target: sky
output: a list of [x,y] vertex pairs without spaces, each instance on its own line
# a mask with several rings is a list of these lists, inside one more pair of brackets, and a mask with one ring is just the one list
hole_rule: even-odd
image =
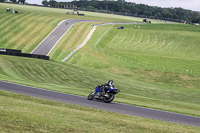
[[[182,8],[191,10],[196,11],[200,11],[200,0],[126,0],[124,1],[136,3],[138,4],[143,3],[141,4],[146,4],[150,6],[168,7],[180,7]],[[41,4],[42,0],[25,0],[29,3],[36,4]],[[62,2],[67,1],[72,1],[70,0],[55,0],[59,2],[64,1]]]

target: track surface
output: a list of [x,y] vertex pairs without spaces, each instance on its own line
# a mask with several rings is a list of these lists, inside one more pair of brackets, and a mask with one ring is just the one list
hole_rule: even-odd
[[99,101],[90,101],[85,97],[77,96],[48,90],[37,88],[10,83],[2,81],[0,81],[0,90],[3,90],[17,93],[32,96],[51,100],[68,103],[73,104],[81,105],[105,110],[124,114],[138,116],[146,118],[154,119],[158,120],[171,122],[188,125],[196,126],[200,127],[200,117],[196,117],[190,116],[174,113],[152,109],[151,109],[123,104],[115,103],[109,103],[109,104]]
[[47,37],[32,51],[31,54],[48,55],[55,46],[63,36],[71,27],[72,26],[76,23],[81,22],[94,22],[96,21],[88,20],[65,20],[61,22]]

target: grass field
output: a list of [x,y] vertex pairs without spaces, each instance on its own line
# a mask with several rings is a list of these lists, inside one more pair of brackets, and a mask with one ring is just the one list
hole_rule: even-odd
[[[133,18],[130,20],[125,20],[123,16],[116,18],[118,17],[110,17],[113,15],[105,15],[107,16],[100,15],[96,15],[99,13],[95,13],[87,15],[87,11],[85,17],[74,15],[66,15],[66,12],[70,10],[46,8],[42,7],[26,6],[21,5],[9,4],[0,3],[0,24],[1,22],[0,29],[0,34],[1,38],[0,43],[0,47],[7,48],[22,49],[24,53],[25,52],[30,53],[48,34],[56,27],[58,23],[65,19],[79,19],[98,20],[110,22],[111,21],[124,21],[139,20],[143,20],[141,19]],[[6,13],[6,8],[10,8],[10,9],[14,8],[15,10],[19,11],[19,14]],[[85,25],[81,25],[82,28],[86,28]]]
[[[65,19],[79,19],[98,20],[108,22],[123,22],[142,21],[142,18],[128,17],[113,15],[98,13],[82,12],[86,15],[84,17],[75,15],[66,15],[65,13],[71,10],[63,9],[56,9],[40,7],[28,6],[1,3],[0,6],[0,34],[1,38],[0,43],[0,47],[5,48],[21,49],[23,52],[30,53],[48,34],[56,27],[58,23]],[[65,56],[73,47],[79,45],[83,40],[91,28],[90,27],[95,23],[83,23],[78,25],[80,27],[73,26],[72,29],[80,29],[73,34],[73,30],[66,34],[65,40],[61,42],[74,46],[68,50],[67,48],[68,52],[64,51],[67,49],[62,50],[65,54],[62,53],[62,56],[59,58],[57,52],[59,53],[59,48],[55,54],[55,52],[51,54],[55,60],[59,60]],[[14,8],[15,10],[19,11],[19,14],[6,13],[6,8],[10,8],[10,9]],[[157,23],[160,21],[155,20],[151,20],[155,23]],[[70,38],[72,40],[69,40],[69,36]],[[66,47],[69,48],[69,46]]]
[[[116,87],[122,90],[116,97],[115,101],[124,103],[175,112],[197,116],[200,116],[200,74],[199,65],[200,54],[199,38],[200,30],[198,26],[161,24],[141,25],[140,29],[134,27],[134,25],[127,25],[124,30],[118,30],[112,25],[98,27],[90,41],[68,61],[61,63],[61,60],[77,46],[82,42],[89,32],[93,24],[91,23],[78,23],[65,35],[50,54],[50,61],[0,55],[0,80],[8,81],[57,91],[79,95],[86,96],[99,84],[103,83],[110,79],[113,79]],[[31,52],[60,21],[64,19],[88,19],[103,20],[106,22],[117,22],[124,21],[128,22],[137,21],[141,21],[136,18],[129,18],[121,16],[99,14],[84,12],[87,16],[65,15],[66,10],[7,4],[0,3],[0,47],[7,48],[21,49],[25,52]],[[182,129],[163,123],[166,127],[157,127],[153,124],[153,129],[148,126],[141,126],[144,121],[138,118],[140,122],[139,127],[135,129],[131,126],[126,126],[126,129],[113,130],[113,128],[108,131],[119,132],[130,132],[134,131],[141,132],[156,132],[167,132],[170,126],[171,126],[170,132],[176,131],[187,132],[191,130],[187,128]],[[10,129],[30,130],[36,121],[27,119],[28,113],[24,116],[19,115],[20,121],[25,121],[20,128],[20,123],[14,124]],[[83,126],[88,126],[92,118],[88,118],[89,122],[78,123],[77,121],[71,121],[72,125],[67,125],[69,131],[74,132],[80,131],[75,129],[76,125]],[[13,99],[22,97],[8,93],[0,92],[1,100],[13,102]],[[14,116],[17,111],[12,114],[12,110],[7,109],[2,114],[2,121],[9,122],[9,118]],[[51,118],[52,125],[45,130],[45,125],[35,125],[44,130],[55,132],[55,124],[52,122],[53,118]],[[40,113],[45,114],[49,111],[47,118],[58,109],[52,110],[48,107],[46,111],[42,112],[43,108],[37,106]],[[4,13],[7,7],[14,8],[19,11],[19,14]],[[27,104],[27,108],[31,106],[35,107],[38,102],[30,98],[31,104],[21,100],[22,104]],[[60,119],[65,113],[58,113],[57,124],[61,121]],[[61,123],[58,130],[64,132],[63,123]],[[6,124],[0,128],[6,132]],[[122,119],[117,119],[117,121],[129,119],[122,116]],[[80,111],[82,107],[73,106],[76,109]],[[38,116],[35,120],[43,122]],[[11,104],[10,108],[19,106]],[[50,106],[52,102],[48,102],[46,106]],[[87,130],[94,132],[89,126]],[[70,113],[69,118],[74,118]],[[11,96],[6,99],[7,94]],[[15,121],[16,119],[12,119],[11,123]],[[4,105],[4,109],[9,106]],[[117,116],[113,112],[113,117]],[[95,133],[99,127],[96,127]],[[104,38],[100,37],[105,34]],[[56,106],[61,104],[55,103]],[[67,108],[72,107],[70,104]],[[98,123],[102,123],[101,119]],[[154,127],[158,129],[158,131],[154,129]],[[79,129],[83,132],[87,131]],[[24,127],[26,129],[19,129]]]
[[[125,30],[118,30],[112,25],[98,27],[92,38],[87,45],[74,55],[67,63],[70,63],[103,71],[116,74],[125,77],[123,78],[133,80],[129,82],[140,81],[146,86],[149,86],[145,83],[156,85],[156,88],[162,88],[162,91],[149,89],[145,89],[141,91],[142,86],[137,86],[134,82],[128,94],[153,98],[154,100],[163,99],[171,101],[175,100],[180,102],[180,105],[189,102],[192,97],[196,97],[197,98],[192,100],[198,107],[200,101],[199,97],[200,91],[200,63],[199,59],[200,57],[200,48],[199,44],[200,40],[200,29],[198,26],[182,25],[175,25],[157,24],[155,25],[141,25],[140,29],[136,28],[132,25],[125,26]],[[129,104],[134,103],[139,104],[134,99],[132,102],[131,97],[126,96],[125,100],[119,99]],[[185,93],[190,93],[191,95],[186,99]],[[154,106],[156,104],[151,103],[150,99],[148,105]],[[171,111],[172,107],[166,107]],[[181,96],[179,98],[175,97],[179,95]],[[105,37],[101,38],[103,34]],[[122,87],[124,91],[125,86]],[[140,90],[135,91],[136,88]]]
[[[104,58],[105,62],[102,62],[102,66],[108,68],[106,67],[118,66],[126,68],[133,69],[141,68],[149,70],[156,70],[173,73],[181,73],[191,75],[200,75],[200,68],[199,70],[200,62],[200,48],[199,44],[200,40],[200,28],[196,26],[182,25],[153,24],[155,25],[142,25],[140,29],[134,27],[134,25],[129,25],[123,30],[119,30],[113,26],[99,26],[93,37],[86,47],[80,52],[79,56],[86,56],[88,51],[83,51],[92,48],[93,51]],[[99,64],[95,66],[97,56],[91,56],[95,58],[88,64],[94,63],[94,67],[102,67]],[[82,57],[76,62],[81,62],[85,63],[84,57]],[[112,64],[107,63],[110,58],[113,61]],[[101,36],[104,35],[104,32],[107,32],[104,38]]]
[[[37,61],[33,64],[28,58],[25,64],[23,59],[16,62],[14,57],[2,57],[1,65],[2,73],[1,79],[35,86],[65,92],[87,96],[88,93],[98,84],[103,83],[109,79],[114,79],[117,84],[117,87],[124,90],[119,97],[118,102],[122,102],[137,105],[190,114],[199,116],[199,112],[195,110],[199,105],[199,76],[194,75],[199,65],[198,58],[198,37],[199,30],[193,27],[178,25],[142,25],[141,29],[134,29],[132,24],[123,30],[118,30],[115,28],[108,26],[99,27],[90,42],[73,57],[71,58],[70,63],[76,64],[78,70],[80,66],[84,66],[84,72],[88,72],[81,75],[75,69],[73,73],[67,74],[68,70],[68,65],[64,72],[61,68],[67,66],[59,63],[51,64],[51,62]],[[81,42],[90,30],[92,23],[79,23],[72,28],[57,45],[50,55],[52,59],[59,62],[68,53],[81,43]],[[30,7],[31,13],[27,12],[28,15],[42,20],[43,17],[54,19],[55,17],[55,13],[58,14],[52,27],[66,16],[60,14],[64,10],[56,9],[54,13],[53,10],[49,8]],[[192,35],[187,38],[193,37],[191,45],[193,45],[194,52],[182,54],[180,48],[184,49],[179,43],[183,42],[182,39],[185,38],[188,32]],[[20,39],[15,36],[10,36],[4,35],[1,40],[14,37],[16,45],[11,45],[7,48],[14,48],[21,47],[30,49],[23,51],[28,52],[38,43],[31,43],[33,46],[22,44]],[[180,62],[192,67],[194,71],[192,75],[178,74],[175,71],[181,68],[182,64],[179,64]],[[22,19],[25,15],[21,16],[17,16],[20,18],[19,22],[24,22],[28,21],[26,25],[24,25],[24,29],[19,29],[17,35],[24,35],[25,38],[30,35],[25,34],[24,30],[32,32],[31,28],[27,27],[30,20]],[[172,60],[174,65],[174,72],[166,72],[162,68],[163,64],[167,70]],[[168,53],[172,47],[178,45],[179,47],[173,52],[178,58],[177,59]],[[185,55],[192,55],[196,61],[192,63]],[[110,28],[104,39],[99,37],[106,31]],[[20,6],[21,12],[27,10],[26,6]],[[5,25],[2,29],[10,28],[6,22],[2,21]],[[173,38],[174,34],[181,31],[183,35],[179,35]],[[187,109],[184,110],[176,108],[177,104]],[[190,110],[194,111],[188,111],[188,104],[193,105]],[[43,39],[42,34],[35,38]],[[2,15],[7,14],[1,9]],[[52,68],[48,68],[49,62],[52,66]],[[163,52],[162,47],[168,49]],[[40,23],[36,19],[35,24]],[[69,17],[78,17],[76,16],[70,15]],[[104,51],[103,55],[99,50]],[[41,10],[40,15],[36,15]],[[48,27],[42,27],[42,29],[46,29]],[[187,59],[185,63],[181,61]],[[57,70],[57,65],[61,67]],[[11,40],[5,40],[9,43]],[[166,48],[164,45],[170,45]],[[13,17],[8,16],[11,20]],[[180,59],[179,63],[175,62]],[[88,70],[85,66],[90,67]],[[47,34],[46,30],[42,30]],[[193,36],[196,32],[197,36]],[[43,64],[47,62],[47,66]],[[124,86],[125,82],[128,86]],[[90,82],[94,83],[91,86]],[[18,6],[14,5],[16,9]],[[12,26],[17,28],[19,26]],[[96,81],[93,80],[95,76]],[[37,16],[43,16],[41,18]],[[96,40],[100,38],[101,40]],[[151,44],[150,46],[146,44]],[[154,65],[156,65],[156,70]],[[103,70],[103,75],[101,74]]]
[[83,132],[81,133],[88,132],[102,133],[100,132],[109,133],[115,133],[123,132],[130,133],[134,132],[157,133],[167,133],[172,132],[177,133],[190,132],[192,133],[199,132],[199,128],[158,121],[159,120],[152,120],[131,116],[124,115],[90,108],[74,105],[59,103],[21,95],[0,91],[0,128],[1,132],[55,132]]
[[193,115],[200,116],[200,103],[199,98],[200,96],[199,89],[191,88],[191,89],[174,86],[164,86],[168,84],[160,85],[152,84],[147,82],[141,81],[117,74],[113,74],[110,72],[106,72],[86,67],[83,67],[76,65],[59,63],[51,61],[46,61],[35,59],[31,59],[16,57],[4,56],[0,56],[0,80],[4,80],[37,87],[78,95],[87,96],[97,85],[101,84],[110,79],[113,79],[117,88],[121,89],[121,92],[116,97],[115,101],[125,103],[153,108],[175,112]]
[[[154,25],[141,25],[142,29],[133,28],[133,25],[125,26],[126,28],[123,30],[119,30],[112,26],[104,26],[98,27],[93,37],[89,42],[87,46],[82,49],[67,62],[79,65],[107,71],[124,76],[131,78],[150,82],[151,83],[164,84],[165,87],[169,86],[193,89],[199,90],[200,86],[200,68],[199,70],[200,62],[199,60],[200,56],[200,48],[199,44],[200,38],[200,30],[197,26],[181,25],[167,25],[158,24]],[[103,34],[105,37],[101,38]],[[107,32],[105,36],[105,32]]]

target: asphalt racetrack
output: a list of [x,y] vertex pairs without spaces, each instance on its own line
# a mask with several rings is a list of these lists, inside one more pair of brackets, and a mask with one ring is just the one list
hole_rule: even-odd
[[[154,119],[158,120],[165,121],[182,124],[196,126],[200,127],[200,117],[197,117],[185,115],[174,113],[163,111],[152,109],[141,107],[122,104],[111,102],[113,103],[106,103],[99,101],[91,101],[86,99],[88,98],[85,97],[62,93],[43,89],[26,86],[16,84],[3,81],[0,81],[0,90],[3,90],[16,93],[27,95],[31,96],[50,100],[67,103],[81,105],[85,106],[104,110],[129,115],[138,116],[146,118]],[[117,94],[116,97],[117,99]]]
[[31,52],[31,54],[48,55],[51,51],[56,45],[64,35],[71,27],[72,26],[76,23],[81,22],[95,22],[97,21],[87,20],[79,20],[73,19],[75,20],[65,20],[60,23],[44,40]]

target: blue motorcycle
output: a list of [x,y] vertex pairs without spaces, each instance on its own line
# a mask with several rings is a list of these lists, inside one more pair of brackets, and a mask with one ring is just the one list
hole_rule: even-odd
[[116,89],[112,87],[106,90],[105,91],[105,92],[102,91],[102,87],[100,86],[98,86],[94,89],[96,90],[88,95],[88,100],[92,100],[94,99],[98,100],[102,100],[106,103],[109,103],[114,100],[115,96],[115,94],[119,93],[121,91],[118,89]]

